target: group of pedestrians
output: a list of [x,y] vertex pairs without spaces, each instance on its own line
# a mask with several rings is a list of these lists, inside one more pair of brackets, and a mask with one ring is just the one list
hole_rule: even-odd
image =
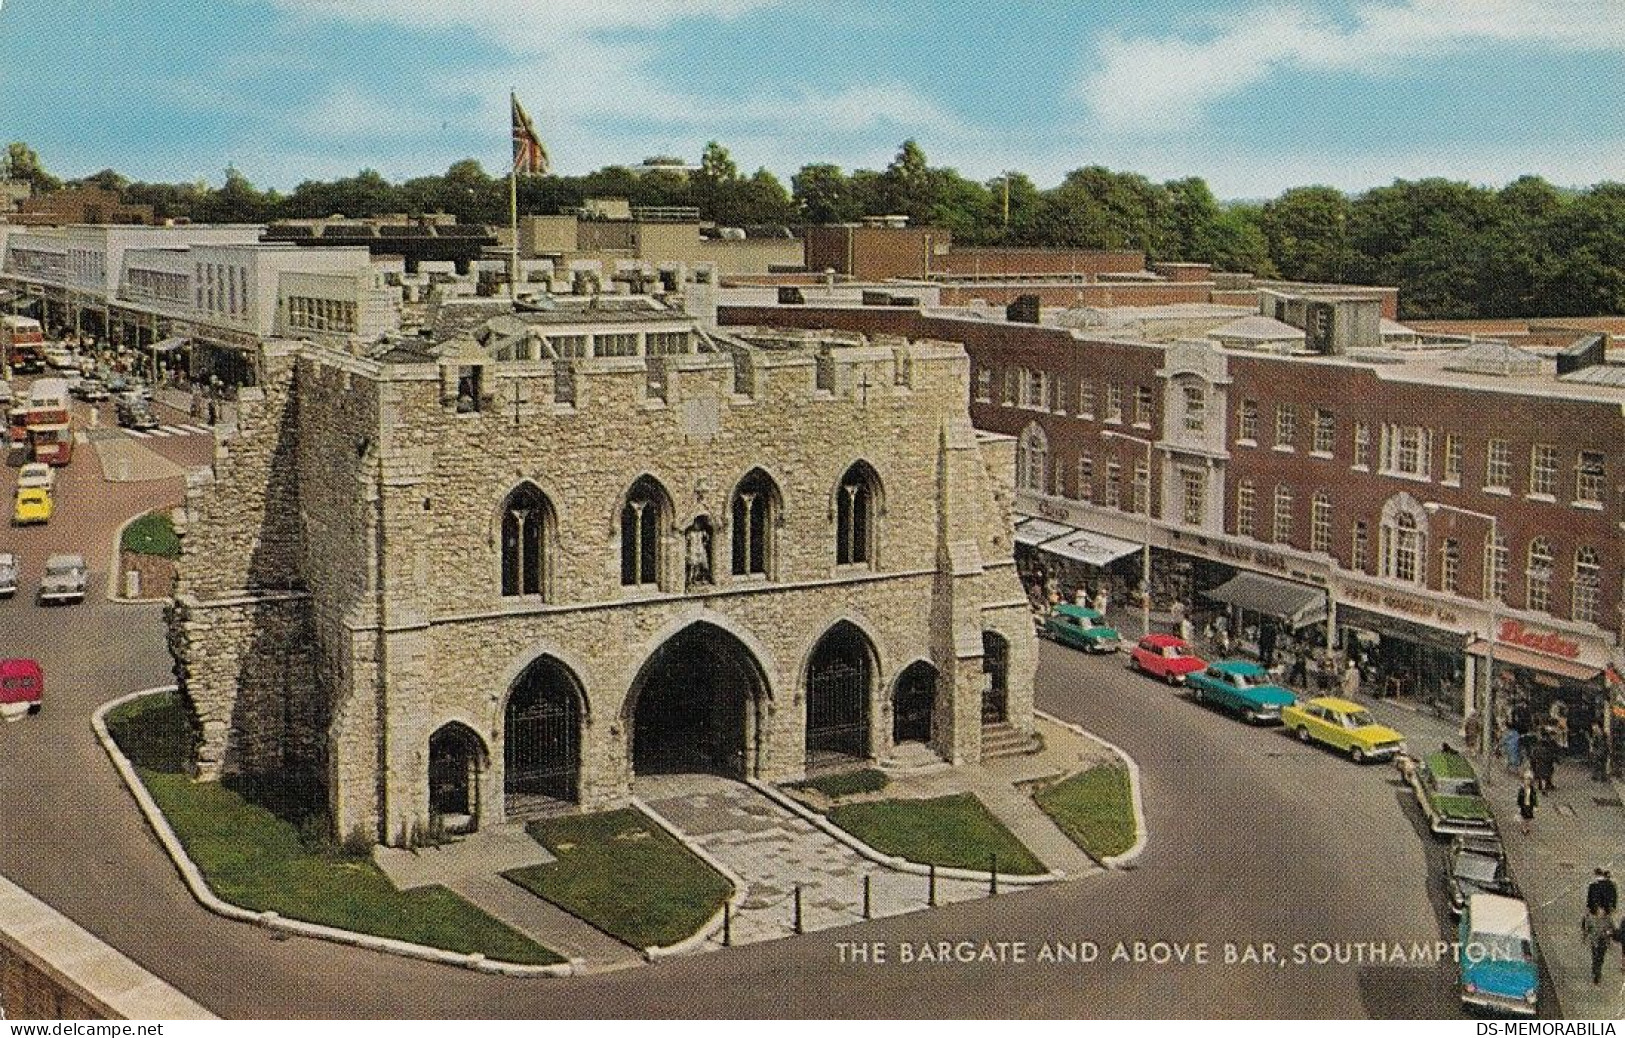
[[1607,868],[1598,867],[1587,889],[1585,917],[1582,921],[1581,932],[1591,952],[1593,985],[1600,984],[1610,945],[1617,942],[1621,945],[1622,957],[1621,970],[1625,973],[1625,924],[1616,923],[1615,914],[1618,904],[1618,889]]

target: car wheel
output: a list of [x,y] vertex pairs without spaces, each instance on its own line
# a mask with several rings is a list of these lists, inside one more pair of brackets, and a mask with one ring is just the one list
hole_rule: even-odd
[[1310,733],[1306,726],[1299,726],[1296,730],[1297,737],[1301,742],[1308,743],[1311,741]]
[[41,712],[42,707],[42,703],[35,702],[30,705],[27,712],[31,715],[35,715]]
[[1349,754],[1351,761],[1357,764],[1362,764],[1365,760],[1365,754],[1361,747],[1357,745],[1350,747]]
[[1204,690],[1199,687],[1192,690],[1192,697],[1196,703],[1205,703],[1206,698]]
[[1144,668],[1137,656],[1130,654],[1128,661],[1129,668],[1138,672],[1144,672]]
[[1177,687],[1182,683],[1179,675],[1171,671],[1164,674],[1164,679],[1170,686]]

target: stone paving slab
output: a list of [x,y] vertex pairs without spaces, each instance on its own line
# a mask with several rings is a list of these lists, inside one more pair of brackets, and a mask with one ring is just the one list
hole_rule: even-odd
[[[897,915],[929,908],[928,878],[897,872],[867,860],[842,843],[743,784],[719,777],[694,775],[639,780],[639,796],[699,846],[746,881],[748,885],[732,923],[732,941],[737,944],[779,938],[794,934],[794,892],[798,883],[802,888],[802,922],[804,932],[825,929],[862,921],[864,876],[871,876],[871,908],[873,917]],[[937,903],[943,904],[988,897],[988,884],[978,881],[937,879]],[[718,934],[708,944],[721,944]]]
[[91,445],[99,460],[104,479],[109,482],[135,482],[159,480],[182,476],[185,469],[141,443],[130,439],[113,430],[107,438],[91,434]]
[[450,889],[482,910],[546,947],[571,959],[583,961],[588,971],[600,971],[637,965],[643,961],[641,952],[601,931],[539,896],[498,875],[488,874],[461,877],[448,884]]
[[405,890],[432,885],[450,886],[459,880],[484,875],[494,875],[528,866],[550,863],[556,859],[518,824],[507,824],[488,828],[444,845],[412,851],[380,845],[374,848],[373,859],[398,889]]

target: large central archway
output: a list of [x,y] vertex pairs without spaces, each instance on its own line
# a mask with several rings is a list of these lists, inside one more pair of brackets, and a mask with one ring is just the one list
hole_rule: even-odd
[[504,712],[504,790],[508,816],[518,816],[562,802],[578,801],[583,693],[575,676],[563,662],[546,655],[534,660],[513,684]]
[[744,778],[750,768],[755,709],[768,692],[765,678],[754,655],[737,637],[712,624],[697,622],[666,641],[646,661],[633,684],[628,706],[632,722],[632,755],[635,774],[709,772]]

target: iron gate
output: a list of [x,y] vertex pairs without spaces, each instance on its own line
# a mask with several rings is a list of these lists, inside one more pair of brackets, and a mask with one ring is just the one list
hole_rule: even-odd
[[430,806],[433,815],[472,815],[470,761],[461,747],[443,746],[432,749],[429,768]]
[[827,660],[814,662],[808,676],[806,742],[807,758],[830,753],[860,758],[868,757],[869,715],[869,669],[864,661]]
[[505,792],[509,795],[541,795],[568,801],[577,800],[579,761],[579,720],[575,702],[567,690],[548,690],[554,694],[545,696],[533,692],[529,698],[523,694],[530,690],[520,689],[511,698],[506,712],[505,735]]

